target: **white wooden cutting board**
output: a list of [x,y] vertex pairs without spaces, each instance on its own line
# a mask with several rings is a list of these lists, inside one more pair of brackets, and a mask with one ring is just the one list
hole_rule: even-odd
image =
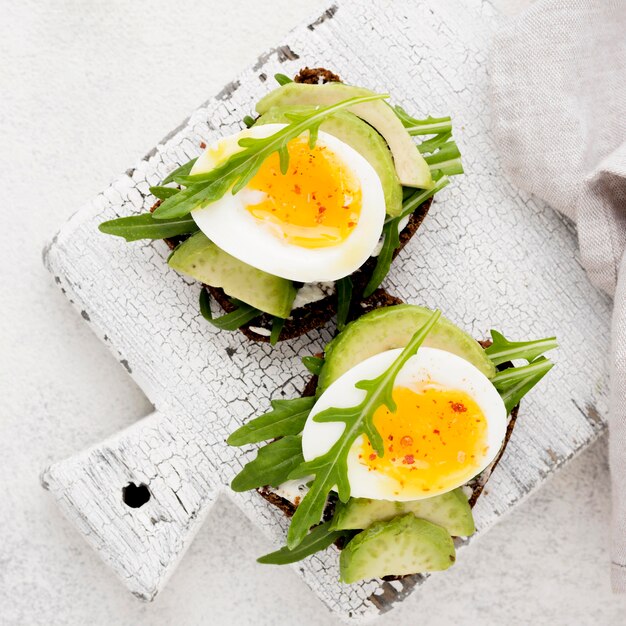
[[[250,343],[239,333],[218,332],[198,315],[198,285],[167,269],[168,250],[162,242],[131,244],[99,234],[97,224],[103,220],[147,210],[153,202],[147,191],[177,165],[200,153],[199,143],[236,130],[259,97],[275,86],[271,76],[278,71],[293,75],[302,65],[330,67],[348,82],[392,93],[395,102],[418,114],[452,114],[467,173],[439,195],[425,223],[396,262],[385,287],[407,301],[437,308],[477,337],[485,337],[492,326],[517,339],[558,334],[561,345],[553,371],[525,401],[511,442],[474,511],[481,533],[599,434],[604,427],[607,400],[605,354],[609,324],[609,303],[590,286],[577,259],[575,232],[557,213],[516,191],[502,175],[489,128],[486,50],[495,19],[490,3],[477,1],[440,1],[345,0],[295,31],[201,108],[67,223],[45,251],[45,263],[74,306],[111,349],[156,407],[154,413],[100,444],[44,470],[42,481],[71,521],[136,596],[150,601],[159,592],[204,520],[218,493],[225,491],[277,546],[283,543],[286,522],[281,513],[254,493],[233,495],[224,487],[252,454],[228,448],[223,441],[237,426],[268,408],[270,397],[295,397],[307,378],[299,356],[319,351],[330,337],[330,328],[277,346]],[[415,586],[415,578],[393,583],[375,581],[349,586],[338,584],[337,554],[330,550],[293,567],[328,606],[344,619],[365,619],[389,608]],[[130,483],[147,485],[151,499],[138,509],[123,502],[123,488]]]

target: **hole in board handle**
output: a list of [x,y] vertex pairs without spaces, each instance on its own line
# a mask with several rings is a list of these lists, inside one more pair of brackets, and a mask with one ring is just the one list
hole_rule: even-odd
[[135,483],[131,482],[122,489],[122,498],[124,503],[131,508],[139,508],[148,502],[151,498],[151,494],[146,484],[142,483],[137,486]]

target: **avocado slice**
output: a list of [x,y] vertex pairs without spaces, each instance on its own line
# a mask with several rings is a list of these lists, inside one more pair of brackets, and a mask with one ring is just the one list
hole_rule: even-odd
[[206,284],[216,287],[220,287],[230,296],[240,300],[262,311],[281,318],[287,318],[290,314],[296,291],[291,281],[269,274],[244,263],[222,250],[210,240],[200,231],[190,237],[177,247],[168,260],[168,264],[174,269]]
[[[380,178],[385,197],[386,212],[389,216],[396,217],[402,212],[402,188],[396,172],[391,154],[384,140],[371,126],[347,111],[339,111],[320,125],[320,130],[336,137],[356,150],[370,163]],[[272,107],[257,120],[255,124],[282,123],[290,123],[284,113],[293,112],[310,112],[315,108],[311,106],[301,106],[299,107]]]
[[420,518],[443,527],[453,536],[469,536],[475,532],[475,527],[471,509],[467,498],[460,487],[452,491],[431,498],[415,501],[400,502],[384,500],[375,500],[363,498],[350,498],[346,504],[338,503],[333,517],[332,530],[366,529],[374,522],[381,521],[387,521],[401,515],[411,513],[416,517]]
[[353,538],[342,551],[340,555],[340,580],[345,583],[351,583],[366,579],[377,578],[389,575],[403,575],[445,570],[453,564],[456,558],[454,544],[449,533],[440,526],[409,514],[386,521],[377,522]]
[[[351,323],[329,343],[326,349],[325,362],[319,376],[318,393],[320,393],[343,374],[360,362],[374,355],[391,349],[405,347],[417,329],[424,324],[432,313],[429,309],[416,305],[402,304],[374,310]],[[478,342],[447,319],[442,316],[421,345],[447,351],[457,355],[470,362],[489,378],[495,375],[495,367]]]
[[[379,100],[352,106],[349,110],[376,129],[385,139],[393,156],[396,169],[401,185],[429,189],[434,185],[429,167],[421,155],[412,139],[390,106]],[[268,112],[270,108],[297,105],[317,105],[325,106],[334,104],[350,98],[371,95],[375,92],[363,88],[334,82],[320,85],[314,85],[294,82],[283,85],[266,95],[257,103],[256,110],[261,115]]]

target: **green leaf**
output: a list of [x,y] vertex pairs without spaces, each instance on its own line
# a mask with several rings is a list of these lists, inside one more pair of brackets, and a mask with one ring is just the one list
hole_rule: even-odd
[[261,138],[246,137],[238,140],[242,150],[232,155],[223,163],[208,172],[194,175],[177,175],[173,178],[176,183],[186,186],[185,190],[165,200],[154,212],[155,219],[165,219],[184,216],[195,209],[206,206],[222,197],[230,188],[234,194],[243,187],[259,169],[266,158],[278,151],[281,158],[281,171],[285,171],[288,157],[287,148],[288,142],[306,132],[315,135],[321,123],[336,112],[355,105],[386,98],[385,94],[373,94],[367,96],[351,98],[325,107],[319,107],[301,114],[290,114],[293,121],[270,136]]
[[261,311],[247,304],[242,304],[237,309],[218,318],[213,318],[210,322],[219,329],[232,331],[240,328],[263,313]]
[[507,412],[510,412],[520,401],[547,373],[553,367],[553,363],[544,357],[539,357],[531,363],[525,366],[509,368],[497,373],[491,380],[492,384],[496,387],[506,406]]
[[452,132],[447,132],[445,133],[441,133],[430,139],[422,142],[418,145],[418,149],[422,154],[426,154],[434,152],[441,147],[448,141],[452,139]]
[[311,531],[295,549],[289,549],[286,545],[281,549],[258,558],[257,562],[264,564],[273,564],[278,565],[287,564],[299,561],[317,552],[324,550],[345,534],[345,531],[330,531],[331,521],[315,526]]
[[485,349],[485,352],[496,366],[506,362],[518,359],[524,359],[530,363],[536,359],[547,351],[557,348],[558,344],[555,337],[551,337],[537,340],[522,342],[513,342],[508,340],[499,332],[491,329],[492,345]]
[[428,320],[413,336],[408,344],[387,370],[374,379],[360,381],[354,386],[365,391],[365,398],[357,406],[344,408],[329,408],[316,415],[313,419],[317,422],[342,422],[346,425],[342,434],[327,453],[309,461],[304,462],[290,474],[289,478],[301,478],[312,475],[314,478],[307,493],[297,508],[288,532],[287,543],[288,549],[293,549],[303,541],[311,527],[320,521],[329,492],[336,487],[340,501],[346,502],[350,496],[350,486],[347,475],[347,459],[349,451],[357,437],[364,435],[368,438],[375,452],[382,457],[384,453],[383,441],[373,422],[374,412],[384,404],[390,411],[395,412],[396,405],[392,395],[394,382],[397,375],[405,364],[416,352],[440,316],[440,311],[434,311]]
[[398,217],[386,222],[383,228],[382,234],[384,238],[382,247],[376,259],[376,265],[362,295],[367,298],[378,288],[390,270],[395,250],[399,247],[400,243],[399,234],[399,223],[401,218]]
[[98,228],[102,233],[122,237],[128,242],[144,239],[162,239],[185,234],[190,234],[198,231],[198,227],[192,217],[188,216],[166,220],[155,220],[150,212],[102,222]]
[[384,239],[382,248],[376,260],[376,265],[368,282],[364,290],[363,297],[369,297],[378,288],[389,272],[392,263],[394,252],[400,246],[399,231],[400,220],[410,215],[423,203],[446,186],[449,182],[449,178],[444,176],[437,180],[433,188],[429,190],[419,190],[414,192],[403,201],[402,213],[397,218],[387,218],[382,232]]
[[452,131],[451,118],[448,116],[439,118],[429,117],[423,120],[417,119],[411,116],[400,106],[395,106],[393,109],[403,125],[411,135],[422,135],[443,133]]
[[458,175],[463,173],[463,169],[460,152],[457,145],[454,141],[448,141],[441,146],[432,154],[424,157],[432,172],[438,172],[442,175]]
[[432,153],[425,157],[433,175],[440,177],[444,175],[448,176],[462,174],[463,169],[460,152],[456,144],[452,139],[452,125],[450,117],[435,118],[429,117],[423,121],[410,116],[401,106],[392,107],[408,132],[413,136],[418,136],[434,134],[434,138],[421,142],[418,146],[418,150],[425,155]]
[[324,359],[319,357],[313,356],[306,356],[301,359],[304,366],[314,375],[319,375],[324,364]]
[[279,83],[280,86],[293,82],[291,78],[284,74],[280,73],[276,73],[274,76],[275,80]]
[[199,306],[201,314],[205,320],[212,322],[213,318],[211,308],[211,298],[210,294],[207,289],[203,287],[200,292],[199,299]]
[[231,481],[231,488],[238,493],[268,485],[277,486],[286,481],[291,471],[303,462],[301,436],[286,436],[259,449],[258,453],[255,459],[246,464],[239,474]]
[[493,344],[484,350],[485,352],[496,366],[515,360],[522,359],[527,361],[528,365],[517,367],[510,367],[498,372],[491,380],[503,399],[509,413],[520,401],[545,375],[553,366],[552,362],[542,356],[547,351],[558,347],[555,337],[523,342],[513,342],[508,340],[496,330],[491,330]]
[[273,317],[271,329],[270,340],[270,344],[275,346],[278,341],[286,320],[282,318],[277,317]]
[[160,200],[164,200],[174,195],[180,191],[180,189],[176,187],[154,186],[149,188],[151,194]]
[[235,431],[228,437],[227,443],[232,446],[241,446],[246,444],[255,443],[289,435],[299,434],[303,429],[309,414],[315,402],[315,397],[302,397],[288,400],[271,400],[272,410],[252,420]]
[[189,174],[194,165],[198,158],[195,158],[180,166],[174,170],[161,182],[161,186],[164,186],[174,181],[176,177]]
[[231,331],[236,330],[263,313],[261,311],[245,303],[239,302],[237,309],[215,319],[212,315],[210,304],[210,294],[204,287],[200,293],[199,301],[200,307],[200,311],[205,320],[206,320],[218,328]]
[[337,328],[340,332],[344,328],[349,316],[352,297],[353,285],[350,276],[346,276],[336,282],[338,303],[337,312]]
[[245,117],[244,115],[243,121],[247,128],[250,128],[255,124],[256,120],[251,116],[250,115],[246,115]]
[[187,215],[192,211],[205,205],[223,196],[230,186],[230,181],[225,179],[219,179],[212,187],[205,184],[194,184],[188,186],[177,194],[165,200],[160,206],[156,208],[153,214],[156,219],[168,219]]
[[443,189],[449,184],[450,180],[447,176],[443,176],[437,179],[434,187],[429,190],[416,190],[413,194],[403,201],[403,209],[399,219],[405,218],[410,215],[427,200]]

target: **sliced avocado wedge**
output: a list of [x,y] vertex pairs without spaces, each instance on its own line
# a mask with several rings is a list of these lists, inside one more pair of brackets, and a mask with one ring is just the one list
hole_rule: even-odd
[[442,527],[409,514],[387,521],[377,522],[353,538],[342,551],[340,555],[340,580],[345,583],[351,583],[366,579],[377,578],[389,575],[403,575],[445,570],[453,564],[456,558],[454,544],[449,533]]
[[[339,377],[360,362],[378,353],[396,348],[405,347],[417,329],[424,325],[432,313],[429,309],[416,305],[403,304],[377,309],[352,322],[327,345],[324,365],[319,376],[318,393],[320,393]],[[489,378],[495,375],[495,367],[480,345],[467,333],[442,316],[421,345],[447,351],[457,355],[470,362]]]
[[[353,106],[349,110],[376,129],[385,139],[393,156],[396,170],[402,185],[427,189],[434,186],[429,166],[421,155],[412,139],[390,106],[379,100]],[[299,105],[316,105],[327,106],[354,97],[370,95],[375,93],[364,88],[338,83],[328,83],[320,85],[314,85],[294,82],[282,86],[269,93],[257,103],[256,110],[261,115],[268,112],[270,108]]]
[[[346,111],[340,111],[319,125],[321,130],[336,137],[356,150],[370,163],[380,178],[385,197],[386,213],[394,218],[402,213],[402,188],[396,172],[391,154],[383,138],[368,124],[355,115]],[[279,123],[289,123],[285,112],[304,112],[311,111],[314,107],[300,106],[298,107],[273,107],[259,117],[256,124]]]
[[411,513],[416,517],[420,518],[443,527],[453,536],[471,536],[475,531],[475,527],[472,512],[467,498],[462,489],[458,489],[430,498],[417,501],[398,502],[385,500],[374,500],[362,498],[351,498],[346,504],[338,503],[333,517],[332,530],[366,529],[376,521],[387,521],[401,515]]
[[168,263],[173,269],[211,286],[223,288],[225,293],[262,311],[281,318],[289,317],[296,291],[291,281],[275,276],[252,267],[223,251],[200,231],[180,244],[169,258]]

